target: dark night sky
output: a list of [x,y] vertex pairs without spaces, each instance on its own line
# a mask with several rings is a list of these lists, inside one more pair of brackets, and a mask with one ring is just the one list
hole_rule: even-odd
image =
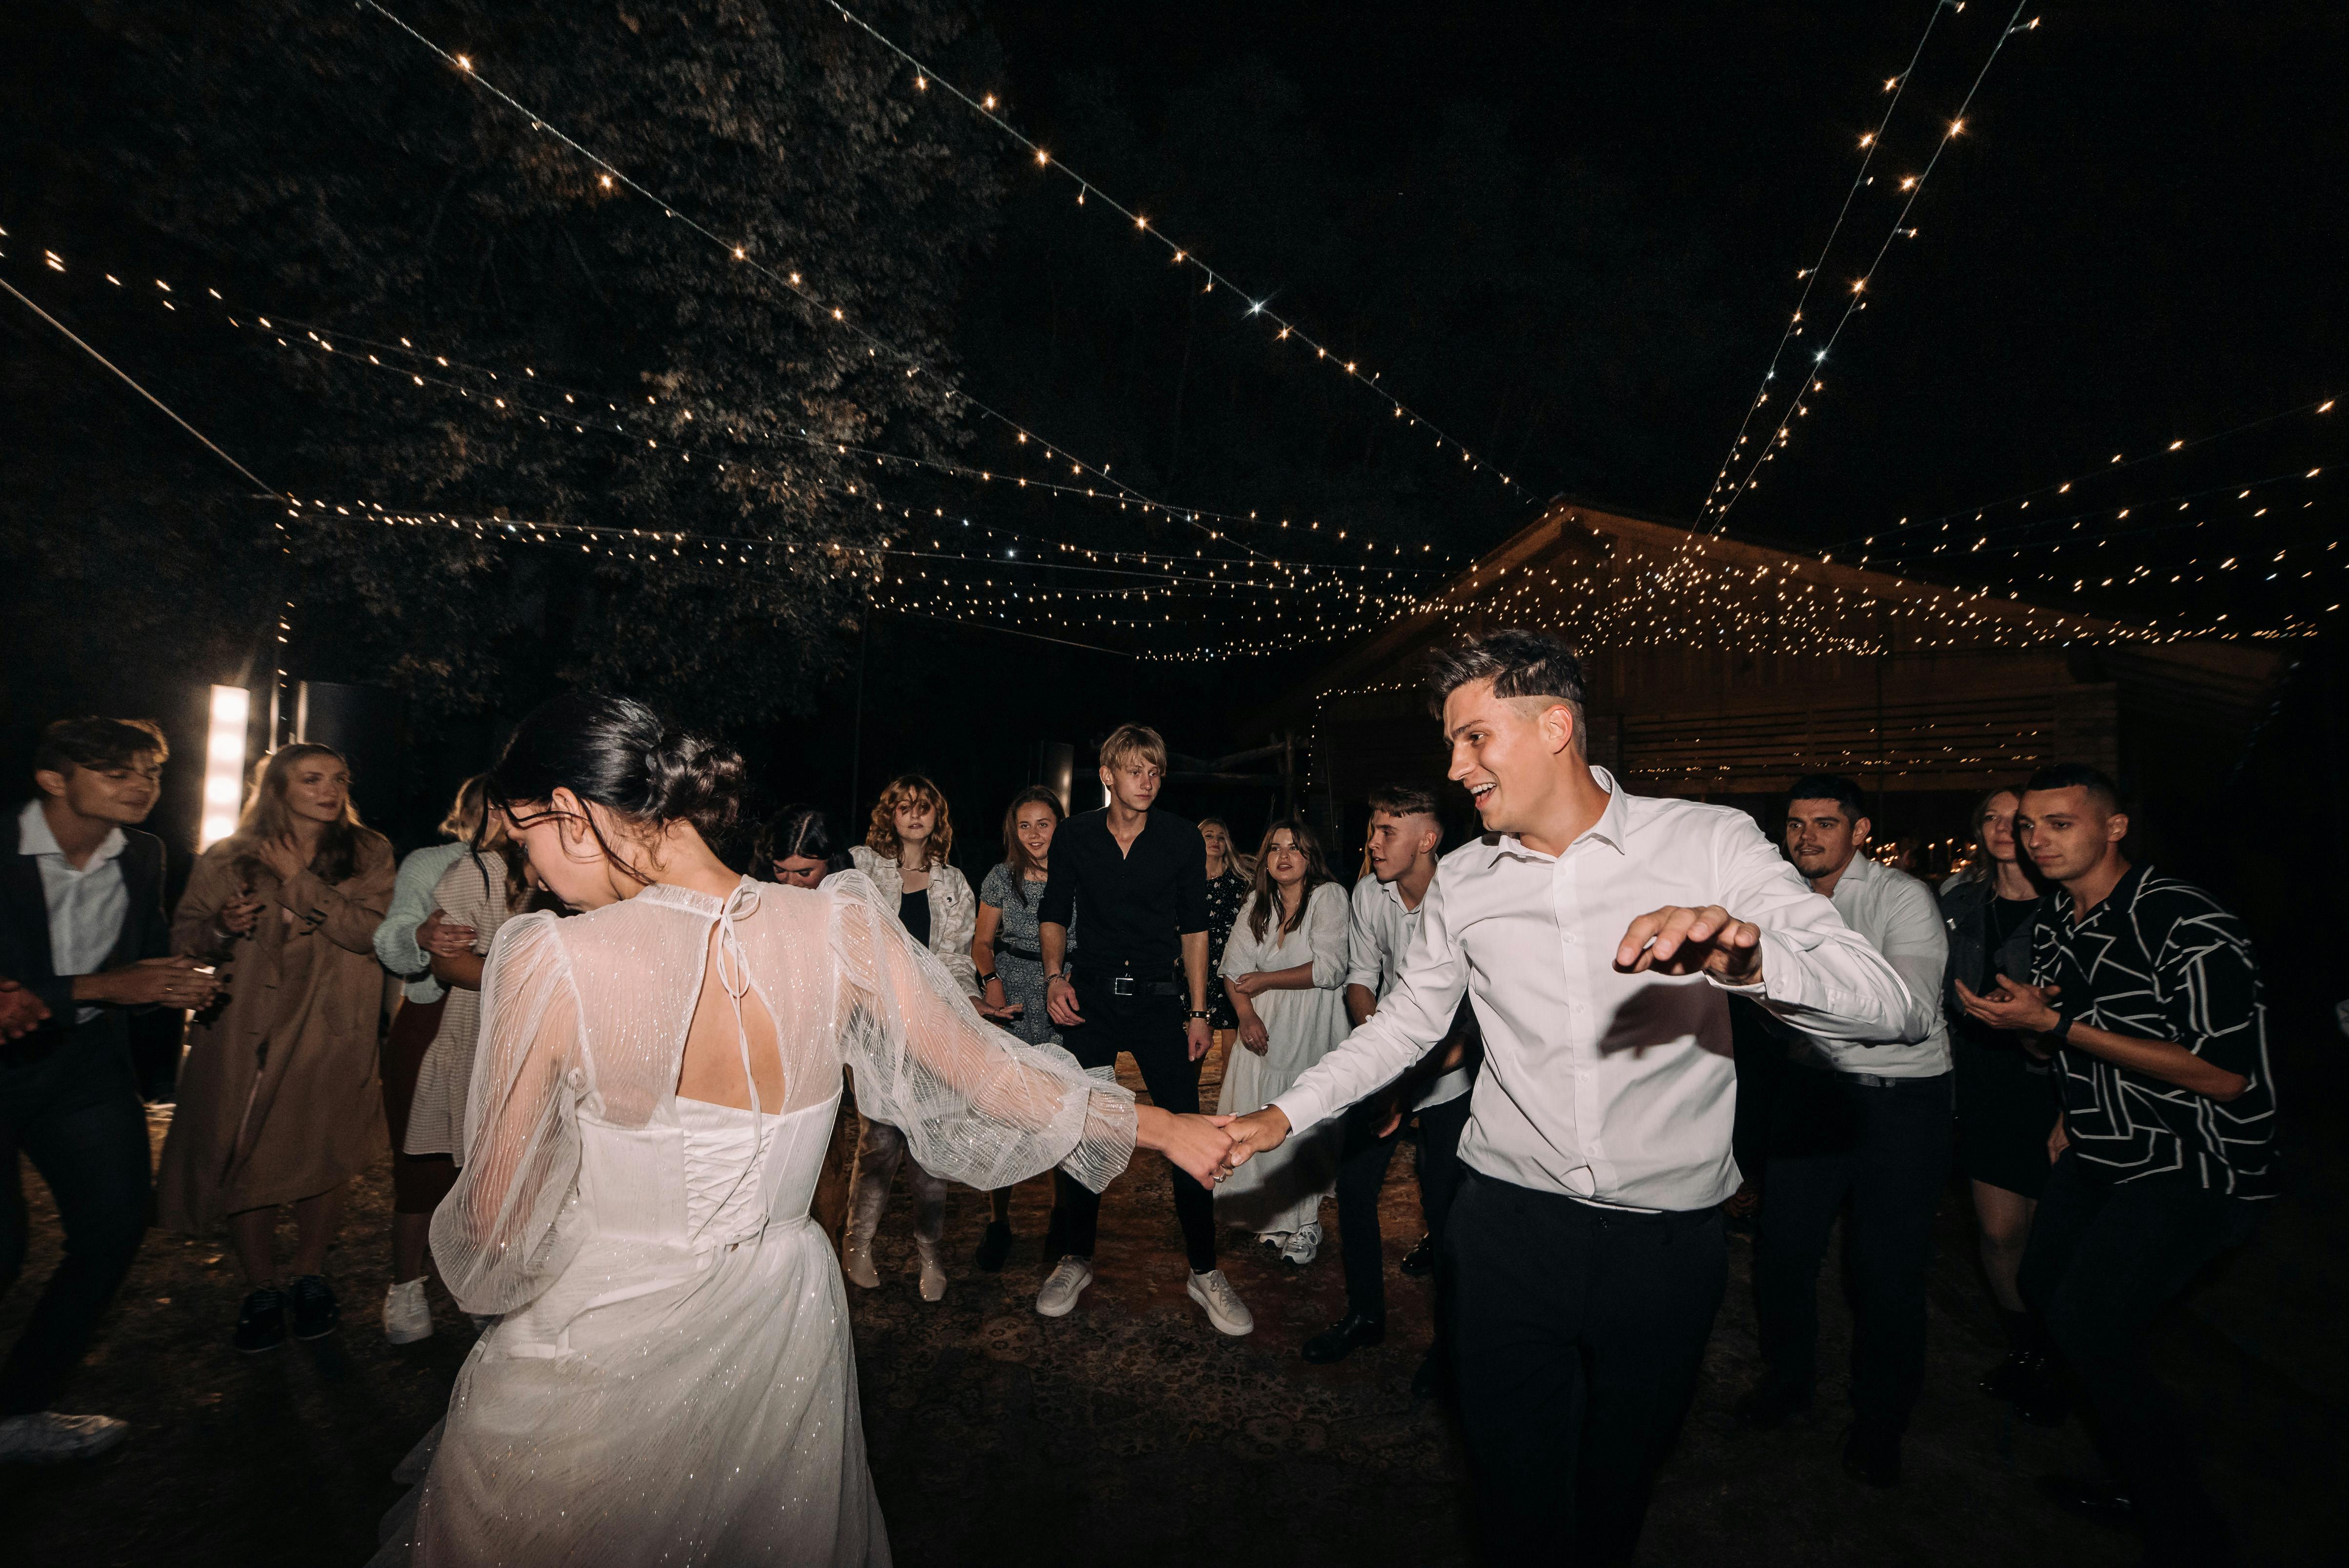
[[[1280,288],[1284,306],[1380,357],[1427,352],[1428,321],[1379,319],[1345,284],[1428,238],[1401,233],[1432,201],[1413,150],[1464,105],[1497,118],[1525,168],[1572,167],[1636,232],[1624,270],[1670,273],[1683,285],[1661,319],[1645,317],[1636,276],[1580,303],[1593,357],[1557,358],[1506,310],[1447,317],[1449,371],[1399,393],[1473,439],[1552,393],[1579,413],[1506,442],[1501,455],[1529,481],[1678,521],[1692,516],[1764,366],[1884,101],[1880,87],[1913,49],[1929,5],[1224,5],[1078,7],[1002,3],[988,11],[1008,54],[1010,112],[1051,144],[1070,80],[1100,70],[1175,166],[1198,147],[1195,128],[1175,125],[1185,93],[1253,58],[1297,85],[1305,120],[1350,188],[1334,208],[1351,255],[1337,286],[1251,261],[1247,233],[1217,234],[1216,201],[1143,190],[1168,233],[1198,233],[1236,275]],[[2008,43],[1912,218],[1920,237],[1896,246],[1837,353],[1798,439],[1734,515],[1738,531],[1814,545],[1905,514],[1937,512],[2069,475],[2119,451],[2203,434],[2338,389],[2342,369],[2340,150],[2349,145],[2344,13],[2311,4],[2229,7],[2134,4],[2026,7],[2043,25]],[[1940,21],[1876,165],[1887,174],[1917,170],[2004,22],[2006,5],[1980,0]],[[1892,195],[1865,191],[1828,265],[1815,318],[1892,223]],[[2302,423],[2271,448],[2219,454],[2220,469],[2251,476],[2302,452],[2327,461],[2349,444]],[[1474,544],[1487,544],[1509,520],[1465,484],[1454,500]]]
[[[1928,0],[1880,5],[1051,5],[991,0],[947,66],[1003,96],[1012,121],[1316,332],[1387,371],[1384,386],[1520,476],[1536,500],[1558,492],[1677,522],[1692,520],[1858,161],[1858,146],[1931,11]],[[2026,7],[2043,25],[2006,46],[1913,216],[1920,237],[1895,244],[1788,449],[1732,519],[1734,532],[1815,549],[1888,523],[1993,499],[2341,390],[2345,359],[2338,281],[2349,273],[2340,154],[2349,144],[2349,11],[2314,2],[2217,7],[2164,2]],[[957,349],[972,391],[1178,501],[1351,518],[1382,536],[1466,557],[1534,515],[1452,459],[1399,445],[1381,405],[1276,349],[1225,294],[1203,300],[1098,206],[1081,211],[1005,145],[1000,225],[966,279]],[[886,623],[874,639],[860,784],[906,766],[935,768],[984,802],[1008,794],[1038,738],[1080,740],[1134,714],[1161,718],[1185,750],[1252,743],[1239,718],[1265,685],[1310,665],[1148,667],[986,634]],[[2301,417],[2082,489],[2108,509],[2349,458],[2348,426]],[[1920,167],[2008,15],[2000,0],[1944,11],[1879,154],[1880,187]],[[204,457],[111,387],[72,380],[92,418],[50,457],[202,481]],[[810,720],[770,738],[771,792],[845,799],[853,684],[818,691]],[[2343,599],[2337,565],[2326,583],[2089,592],[2105,614],[2251,608],[2236,624]],[[10,743],[59,707],[140,702],[154,673],[87,672],[74,691],[10,683]],[[1822,314],[1892,222],[1891,191],[1863,192],[1811,309]],[[33,405],[90,367],[27,335],[8,387]],[[2259,526],[2292,542],[2337,537],[2339,476]],[[111,192],[34,191],[58,213],[104,214]],[[1983,557],[1949,571],[1957,581],[2001,581],[2012,568]],[[202,410],[209,366],[181,366]],[[2142,552],[2199,547],[2167,533]]]

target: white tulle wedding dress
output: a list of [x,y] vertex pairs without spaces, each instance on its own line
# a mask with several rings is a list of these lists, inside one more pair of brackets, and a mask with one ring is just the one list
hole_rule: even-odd
[[[932,955],[910,940],[863,876],[852,872],[814,891],[744,882],[727,901],[658,884],[623,903],[571,919],[526,915],[502,929],[483,975],[481,1039],[469,1100],[463,1173],[432,1222],[433,1253],[450,1291],[469,1312],[501,1315],[464,1364],[420,1482],[389,1519],[378,1564],[887,1563],[888,1541],[865,1465],[846,1304],[833,1248],[808,1212],[850,1065],[863,1111],[902,1130],[924,1168],[987,1191],[1059,1167],[1096,1191],[1123,1168],[1134,1145],[1133,1099],[1054,1047],[1026,1046],[979,1019]],[[758,1099],[740,1006],[752,993],[774,1023],[786,1087],[781,1107],[745,1110],[677,1096],[687,1030],[711,965],[735,1008],[750,1099]]]

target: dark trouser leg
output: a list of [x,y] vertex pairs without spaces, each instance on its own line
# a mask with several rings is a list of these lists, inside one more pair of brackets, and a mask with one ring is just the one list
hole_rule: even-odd
[[64,1236],[64,1254],[0,1373],[0,1417],[48,1409],[94,1336],[103,1312],[134,1261],[147,1225],[151,1201],[150,1156],[145,1117],[125,1065],[117,1093],[57,1109],[44,1109],[8,1123],[0,1138],[9,1173],[5,1225],[0,1225],[0,1289],[13,1280],[22,1264],[26,1218],[16,1153],[28,1158],[52,1191]]
[[[1190,1059],[1178,1012],[1164,1002],[1136,1020],[1125,1047],[1133,1055],[1154,1104],[1174,1115],[1197,1113],[1200,1063]],[[1216,1243],[1213,1197],[1209,1188],[1168,1161],[1174,1202],[1190,1266],[1195,1273],[1216,1268]]]
[[2076,1155],[2066,1153],[2051,1173],[2025,1256],[2021,1281],[2026,1299],[2038,1310],[2087,1403],[2097,1443],[2144,1520],[2152,1561],[2225,1562],[2225,1527],[2202,1489],[2191,1428],[2149,1365],[2144,1337],[2152,1319],[2210,1260],[2246,1238],[2256,1218],[2255,1205],[2195,1188],[2143,1181],[2109,1185],[2083,1171]]
[[[1091,1260],[1095,1251],[1101,1197],[1057,1169],[1053,1173],[1055,1202],[1048,1225],[1044,1255],[1049,1261],[1066,1256]],[[1103,1071],[1113,1074],[1123,1041],[1120,1016],[1112,1010],[1112,999],[1080,985],[1076,1003],[1086,1023],[1061,1030],[1064,1045],[1088,1072]]]
[[1878,1432],[1901,1433],[1922,1387],[1927,1337],[1927,1278],[1930,1263],[1932,1221],[1949,1171],[1952,1118],[1951,1079],[1947,1074],[1927,1079],[1903,1080],[1892,1088],[1847,1089],[1862,1103],[1863,1140],[1852,1181],[1852,1260],[1857,1312],[1853,1354],[1852,1402],[1857,1420]]
[[1816,1285],[1831,1228],[1851,1182],[1859,1135],[1856,1110],[1843,1087],[1826,1074],[1795,1068],[1785,1075],[1775,1109],[1759,1221],[1755,1284],[1761,1353],[1774,1379],[1806,1390],[1816,1382],[1817,1325]]
[[1418,1172],[1424,1223],[1429,1233],[1442,1240],[1447,1214],[1459,1191],[1465,1169],[1459,1161],[1458,1145],[1470,1113],[1473,1091],[1418,1112]]
[[1454,1283],[1448,1251],[1443,1245],[1451,1212],[1467,1171],[1458,1156],[1459,1142],[1469,1115],[1473,1094],[1465,1094],[1418,1112],[1418,1168],[1424,1221],[1437,1245],[1433,1310],[1434,1344],[1439,1352],[1450,1340],[1454,1313]]
[[1342,1150],[1336,1185],[1338,1222],[1349,1309],[1366,1317],[1382,1320],[1385,1315],[1381,1229],[1378,1211],[1379,1197],[1401,1134],[1377,1135],[1376,1121],[1385,1114],[1374,1099],[1356,1105],[1345,1116]]
[[1725,1255],[1717,1214],[1619,1215],[1476,1176],[1466,1181],[1448,1217],[1447,1246],[1456,1277],[1455,1359],[1463,1427],[1475,1469],[1486,1561],[1501,1565],[1619,1562],[1635,1547],[1652,1479],[1684,1412],[1725,1280]]
[[1725,1289],[1726,1260],[1723,1222],[1718,1210],[1601,1222],[1608,1241],[1590,1293],[1584,1328],[1588,1391],[1578,1495],[1579,1545],[1590,1563],[1614,1563],[1630,1560],[1637,1547],[1656,1473],[1666,1458],[1689,1408],[1706,1342]]

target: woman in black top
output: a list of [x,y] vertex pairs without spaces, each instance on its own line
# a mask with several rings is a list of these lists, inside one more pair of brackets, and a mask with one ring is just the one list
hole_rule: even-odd
[[[1218,975],[1223,954],[1239,911],[1251,889],[1250,878],[1238,869],[1228,826],[1221,818],[1203,818],[1198,825],[1205,844],[1209,946],[1208,974]],[[1210,985],[1208,997],[1209,1021],[1214,1045],[1227,1050],[1237,1030],[1237,1018],[1230,1000],[1220,985]]]
[[2047,1367],[2041,1331],[2025,1309],[2015,1282],[2040,1192],[2049,1173],[2047,1140],[2060,1108],[2056,1081],[2036,1039],[1989,1027],[1970,1016],[1955,997],[1954,982],[1994,991],[1997,973],[2027,982],[2030,975],[2030,941],[2042,897],[2017,847],[2013,825],[2020,799],[2014,790],[2000,789],[1982,798],[1973,815],[1979,851],[1972,864],[1943,885],[1940,902],[1951,936],[1945,996],[1954,1057],[1960,1163],[1971,1182],[1982,1269],[2009,1332],[2010,1356],[1982,1380],[1986,1392],[2013,1400],[2029,1419],[2062,1419],[2062,1403]]

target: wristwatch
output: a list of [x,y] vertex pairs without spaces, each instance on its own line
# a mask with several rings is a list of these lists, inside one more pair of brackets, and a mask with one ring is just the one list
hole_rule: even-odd
[[2068,1037],[2074,1022],[2073,1016],[2058,1012],[2056,1025],[2044,1033],[2060,1044],[2068,1044]]
[[983,993],[986,986],[998,979],[998,975],[992,973],[981,975],[976,976]]

